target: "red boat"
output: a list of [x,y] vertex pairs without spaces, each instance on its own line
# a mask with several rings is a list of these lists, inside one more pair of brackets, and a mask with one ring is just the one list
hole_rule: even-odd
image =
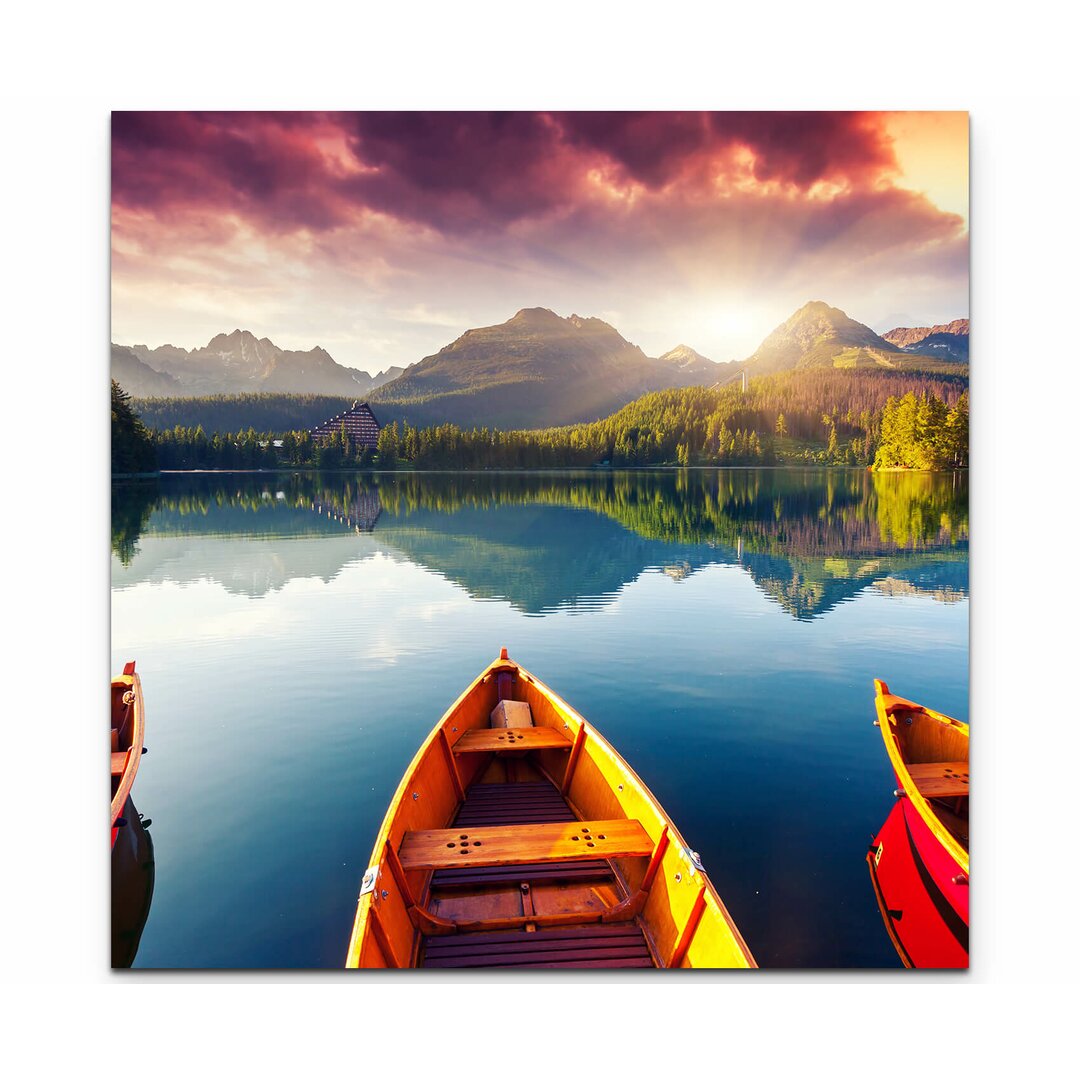
[[897,782],[897,804],[874,840],[867,859],[878,902],[889,933],[905,965],[915,967],[954,968],[968,966],[969,899],[968,808],[970,781],[968,761],[969,725],[891,694],[885,682],[875,679],[877,720]]
[[112,788],[111,811],[111,845],[115,846],[119,829],[127,823],[122,813],[130,795],[144,747],[144,709],[141,683],[135,671],[135,661],[125,664],[123,674],[111,681],[111,782]]
[[950,905],[928,874],[912,838],[911,807],[907,800],[898,800],[873,841],[867,860],[877,902],[891,940],[905,966],[911,968],[951,969],[968,967],[968,925]]

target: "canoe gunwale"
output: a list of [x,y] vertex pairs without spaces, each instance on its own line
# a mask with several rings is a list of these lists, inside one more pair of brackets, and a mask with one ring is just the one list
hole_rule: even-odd
[[[897,736],[894,731],[897,722],[890,711],[892,707],[884,699],[892,696],[884,680],[874,679],[877,722],[888,757],[900,789],[933,835],[964,875],[969,874],[969,853],[943,823],[933,805],[921,792],[912,778]],[[913,702],[906,702],[911,710],[923,713],[927,718],[968,736],[970,726],[951,717]]]
[[[411,788],[414,776],[453,716],[486,680],[494,668],[506,661],[498,661],[487,668],[468,685],[440,718],[420,745],[406,769],[390,802],[376,838],[368,865],[368,870],[376,868],[377,878],[385,871],[389,871],[385,854],[390,833],[406,794]],[[349,968],[358,967],[361,947],[371,914],[375,888],[359,894],[345,966]],[[410,956],[403,966],[411,968],[414,957]],[[386,931],[377,931],[380,936]]]
[[112,843],[115,844],[117,821],[131,792],[143,753],[145,729],[144,703],[140,676],[133,671],[130,675],[126,674],[111,679],[111,687],[130,689],[134,692],[131,745],[127,752],[127,759],[115,793],[111,798],[111,823]]

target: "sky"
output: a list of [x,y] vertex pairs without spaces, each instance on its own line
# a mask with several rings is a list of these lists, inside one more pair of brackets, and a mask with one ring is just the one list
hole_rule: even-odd
[[494,113],[230,113],[114,112],[112,124],[112,340],[121,344],[203,346],[216,334],[241,327],[288,349],[326,348],[339,363],[371,371],[412,363],[437,351],[469,328],[503,322],[525,306],[603,318],[651,356],[685,343],[714,360],[744,359],[772,329],[808,300],[824,300],[876,330],[940,323],[968,315],[968,115],[962,112]]

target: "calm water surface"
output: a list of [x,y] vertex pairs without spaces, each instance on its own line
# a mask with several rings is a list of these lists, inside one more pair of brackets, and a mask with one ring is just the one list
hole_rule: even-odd
[[407,763],[436,720],[502,645],[599,727],[652,789],[704,863],[761,967],[899,967],[875,903],[864,858],[870,838],[892,808],[894,782],[873,719],[872,678],[885,678],[895,692],[968,720],[968,528],[966,475],[885,475],[851,471],[706,470],[690,472],[408,475],[289,474],[177,476],[115,485],[113,495],[112,670],[136,658],[148,705],[147,746],[134,791],[139,810],[152,819],[157,880],[135,967],[340,967],[375,833]]

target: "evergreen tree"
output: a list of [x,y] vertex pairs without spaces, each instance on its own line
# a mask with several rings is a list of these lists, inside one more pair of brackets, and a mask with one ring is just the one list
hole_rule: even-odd
[[132,406],[130,397],[115,380],[111,380],[111,467],[113,473],[138,473],[155,471],[157,467],[157,457],[153,439]]

